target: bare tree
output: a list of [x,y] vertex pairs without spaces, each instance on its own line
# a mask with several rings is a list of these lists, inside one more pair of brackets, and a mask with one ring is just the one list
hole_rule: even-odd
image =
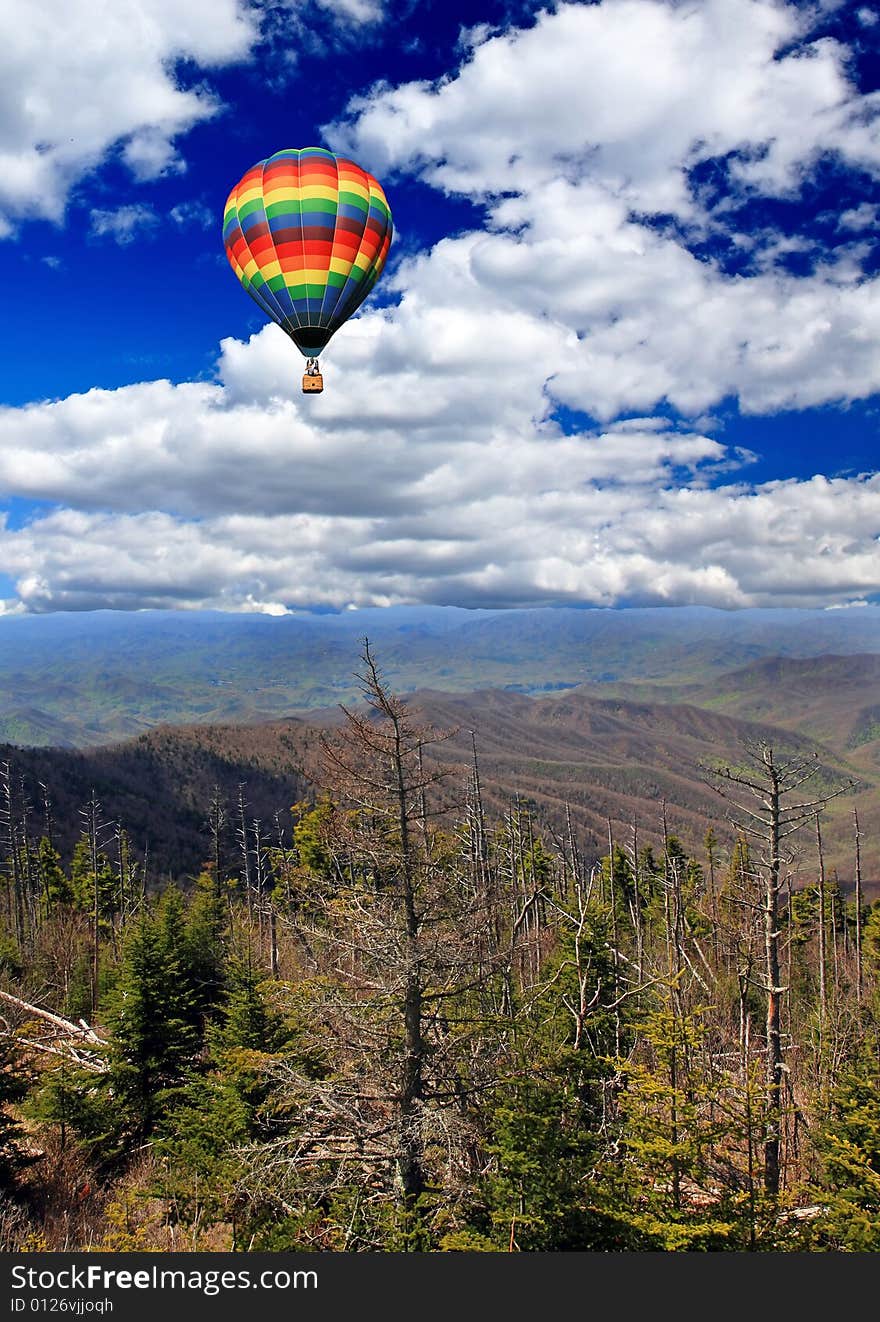
[[781,925],[780,895],[790,882],[796,851],[792,837],[832,799],[852,789],[852,782],[810,799],[801,799],[798,791],[819,772],[818,753],[780,755],[764,740],[745,747],[746,766],[714,768],[710,782],[732,805],[731,819],[737,831],[752,843],[752,853],[760,877],[764,960],[762,989],[766,997],[766,1096],[764,1122],[764,1188],[772,1198],[779,1194],[781,1179],[781,1142],[786,1066],[781,1027],[782,1002],[787,989],[781,982]]
[[93,1014],[98,1007],[99,987],[101,895],[101,861],[99,857],[106,833],[112,826],[103,821],[101,805],[93,788],[86,804],[80,811],[84,834],[88,843],[90,868],[93,882],[93,889],[91,923],[92,933],[91,974],[91,1008]]
[[23,944],[26,934],[26,911],[23,876],[12,766],[8,760],[0,763],[0,832],[2,832],[6,866],[7,908],[19,945]]
[[440,1159],[453,1166],[467,1160],[469,1051],[470,1015],[461,1015],[462,1000],[486,975],[486,903],[471,867],[460,864],[458,837],[442,823],[451,805],[442,800],[442,786],[451,771],[424,755],[447,735],[419,725],[403,700],[390,693],[368,642],[364,640],[358,679],[365,707],[344,710],[347,724],[339,734],[323,740],[325,800],[314,815],[319,825],[326,876],[308,875],[302,895],[280,921],[292,925],[316,964],[308,1021],[315,1026],[314,1050],[322,1052],[326,1070],[318,1080],[287,1066],[283,1085],[306,1119],[295,1139],[284,1139],[251,1155],[257,1197],[270,1187],[308,1189],[316,1199],[342,1183],[362,1186],[365,1199],[395,1203],[400,1212],[404,1247],[418,1247],[425,1195],[434,1187],[431,1173]]
[[853,808],[854,830],[855,862],[855,933],[857,994],[858,1004],[862,1002],[864,990],[862,912],[861,834],[857,808]]

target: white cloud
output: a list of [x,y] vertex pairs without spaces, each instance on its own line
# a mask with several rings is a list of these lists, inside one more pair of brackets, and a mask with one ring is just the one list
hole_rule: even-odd
[[383,7],[382,0],[316,0],[317,6],[326,13],[331,14],[336,20],[356,25],[371,25],[379,22],[383,16]]
[[211,208],[202,202],[195,200],[176,205],[169,212],[170,219],[179,226],[184,227],[192,225],[207,229],[219,224],[220,219]]
[[848,209],[841,213],[838,222],[840,228],[860,231],[876,227],[880,206],[864,202],[854,208]]
[[[182,135],[220,110],[219,97],[199,75],[247,60],[273,25],[272,7],[255,0],[52,0],[19,4],[5,25],[0,50],[0,238],[10,236],[25,219],[40,218],[61,222],[73,188],[117,152],[137,182],[186,170],[178,144]],[[316,29],[323,34],[375,26],[383,17],[382,0],[289,0],[285,18],[276,22],[281,43],[277,59],[295,65],[296,53],[290,39]],[[184,80],[177,66],[187,60],[200,74]]]
[[137,178],[149,178],[181,167],[175,139],[218,109],[215,97],[203,87],[184,87],[176,76],[175,62],[184,58],[207,70],[245,59],[257,35],[256,15],[246,0],[114,0],[54,0],[50,3],[18,5],[14,20],[5,24],[0,51],[0,211],[8,223],[35,216],[60,221],[72,186],[99,165],[116,145]]
[[[421,319],[424,336],[441,344],[457,336],[459,322],[543,325],[554,356],[547,359],[550,392],[564,404],[609,421],[622,411],[651,411],[664,400],[691,417],[733,394],[747,413],[862,399],[880,387],[880,366],[875,349],[880,328],[880,281],[863,276],[864,247],[849,245],[831,262],[814,240],[767,231],[739,236],[729,212],[692,188],[688,171],[699,161],[732,153],[733,189],[779,196],[799,187],[821,153],[836,153],[859,167],[879,165],[876,98],[860,96],[847,79],[847,51],[836,42],[805,38],[811,10],[770,0],[709,0],[697,5],[662,0],[605,0],[543,11],[532,28],[495,35],[479,30],[471,35],[473,51],[454,77],[377,90],[351,103],[348,121],[327,127],[328,138],[380,171],[415,170],[437,188],[465,193],[487,207],[488,229],[442,244],[429,256],[403,266],[395,280],[404,297],[395,326]],[[750,271],[731,278],[717,261],[693,254],[680,235],[647,222],[645,212],[674,212],[691,232],[721,234],[752,249]],[[792,253],[805,253],[815,268],[809,276],[794,276],[785,265]],[[840,217],[851,228],[868,222],[860,207]]]
[[[304,400],[299,388],[300,358],[275,326],[243,342],[225,339],[215,382],[148,382],[0,412],[0,489],[59,507],[0,535],[0,553],[28,609],[179,605],[267,611],[410,601],[474,604],[696,602],[725,606],[846,603],[880,592],[880,476],[824,476],[749,486],[748,451],[729,451],[713,434],[712,420],[674,425],[657,410],[661,402],[696,420],[732,394],[745,414],[862,398],[880,386],[880,281],[862,275],[860,241],[799,278],[779,264],[792,243],[765,234],[749,274],[733,277],[636,213],[662,205],[693,226],[724,226],[688,188],[687,169],[702,153],[742,151],[739,185],[778,194],[794,187],[820,150],[846,151],[859,162],[870,157],[867,110],[846,81],[843,51],[829,41],[773,59],[780,44],[796,42],[805,11],[764,0],[707,0],[699,5],[642,0],[605,0],[543,13],[528,32],[471,35],[472,60],[449,81],[375,92],[337,134],[368,167],[417,169],[439,187],[459,189],[487,205],[488,224],[405,260],[382,283],[400,301],[365,311],[334,340],[324,360],[326,392]],[[556,420],[560,405],[595,418],[572,435]]]
[[98,237],[108,237],[123,246],[133,242],[138,236],[156,228],[160,219],[153,208],[145,204],[130,204],[113,209],[95,209],[90,212],[91,233]]
[[697,162],[734,152],[743,154],[733,167],[741,185],[778,196],[798,187],[806,166],[821,152],[838,152],[865,167],[880,165],[880,144],[876,130],[877,98],[859,97],[846,76],[846,49],[829,39],[798,46],[811,16],[809,9],[771,0],[717,0],[680,4],[667,0],[602,0],[601,4],[561,6],[541,13],[534,27],[485,38],[455,76],[433,84],[421,82],[379,88],[350,104],[350,122],[328,127],[331,139],[382,171],[417,170],[438,187],[480,198],[509,193],[533,193],[555,178],[588,178],[636,210],[673,213],[698,220],[701,209],[689,190],[686,171]]
[[669,604],[698,603],[718,606],[843,604],[880,590],[880,478],[777,482],[756,488],[687,489],[638,484],[517,489],[512,481],[497,491],[475,488],[467,497],[392,515],[357,516],[316,513],[226,514],[190,521],[162,513],[114,514],[65,510],[53,512],[16,531],[0,531],[0,550],[22,601],[29,610],[186,606],[279,612],[321,604],[339,607],[414,601],[479,605],[521,605],[560,602]]
[[0,486],[9,493],[62,506],[0,534],[0,556],[28,609],[209,605],[224,609],[269,610],[414,601],[503,605],[549,602],[694,602],[717,605],[830,604],[880,592],[880,476],[748,484],[748,455],[732,454],[714,437],[650,415],[568,436],[554,423],[541,369],[555,329],[525,316],[508,341],[496,335],[479,362],[469,341],[410,338],[405,313],[372,312],[355,321],[325,364],[327,393],[304,399],[297,386],[301,362],[277,328],[269,327],[246,344],[226,341],[217,384],[154,382],[0,412]]

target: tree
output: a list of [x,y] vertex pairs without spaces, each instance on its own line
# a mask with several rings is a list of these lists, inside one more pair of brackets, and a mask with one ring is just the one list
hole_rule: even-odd
[[301,870],[289,880],[291,893],[302,898],[285,918],[314,966],[314,976],[299,986],[298,1000],[311,1040],[287,1074],[288,1105],[303,1118],[299,1134],[266,1151],[253,1176],[262,1198],[270,1181],[287,1180],[281,1199],[289,1205],[292,1197],[323,1206],[369,1187],[370,1220],[362,1235],[383,1234],[403,1250],[427,1247],[431,1206],[436,1200],[432,1168],[467,1143],[467,1080],[462,1069],[474,1029],[468,997],[483,955],[484,911],[456,867],[457,841],[435,825],[441,809],[435,794],[449,772],[425,761],[429,748],[446,736],[418,725],[405,703],[390,692],[365,639],[359,680],[366,710],[345,709],[346,725],[338,737],[324,741],[324,800],[295,833],[301,857],[312,861],[317,871]]
[[486,1170],[468,1201],[465,1227],[444,1236],[443,1247],[551,1251],[595,1250],[627,1246],[628,1235],[602,1207],[597,1192],[596,1170],[612,1158],[617,1128],[608,1122],[613,1109],[615,1054],[620,1035],[617,1001],[618,976],[609,942],[610,918],[608,909],[586,899],[578,886],[556,906],[560,921],[557,948],[546,964],[541,984],[516,997],[506,1049],[500,1024],[494,1026],[499,1040],[484,1118]]
[[781,1028],[783,998],[787,989],[782,983],[780,895],[789,883],[795,855],[790,838],[834,797],[852,788],[851,783],[810,800],[793,800],[800,788],[818,774],[817,754],[778,755],[768,743],[761,741],[744,749],[747,761],[745,768],[727,766],[714,769],[713,786],[729,799],[736,795],[732,821],[737,831],[751,843],[762,892],[758,901],[763,922],[764,960],[762,990],[766,998],[766,1092],[764,1154],[764,1184],[767,1194],[776,1198],[780,1189],[781,1140],[786,1068]]
[[109,1016],[112,1032],[107,1081],[120,1109],[124,1125],[132,1135],[142,1139],[150,1136],[167,1101],[169,1090],[180,1084],[197,1046],[192,999],[181,957],[184,933],[174,931],[181,915],[175,901],[167,901],[157,917],[145,908],[128,932]]
[[37,865],[41,891],[47,911],[60,904],[64,905],[72,903],[74,898],[74,889],[63,869],[60,855],[45,835],[39,842],[37,849]]
[[182,940],[175,956],[189,984],[192,1007],[199,1027],[211,1019],[217,1019],[220,1015],[226,992],[229,951],[229,917],[226,902],[218,890],[213,872],[205,871],[198,877],[185,919],[180,925]]
[[0,1032],[0,1192],[10,1195],[17,1190],[19,1173],[34,1160],[22,1146],[23,1132],[21,1124],[10,1112],[9,1106],[22,1100],[27,1093],[28,1079],[15,1044],[8,1034]]
[[815,1195],[822,1209],[816,1230],[826,1245],[838,1249],[861,1252],[880,1251],[880,1084],[878,1069],[878,1030],[873,1024],[865,1036],[859,1054],[832,1092],[830,1112],[820,1131],[817,1144],[822,1164],[822,1181]]

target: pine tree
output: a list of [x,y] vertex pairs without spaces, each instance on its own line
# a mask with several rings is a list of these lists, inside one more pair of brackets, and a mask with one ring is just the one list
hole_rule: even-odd
[[227,979],[229,918],[227,904],[217,888],[213,874],[206,870],[199,875],[182,928],[183,940],[177,956],[184,967],[190,984],[194,1009],[201,1024],[218,1017],[225,997]]
[[[89,837],[83,834],[75,845],[72,859],[69,887],[77,908],[86,913],[92,913],[94,909],[96,877]],[[106,928],[107,921],[115,912],[117,905],[117,885],[111,861],[105,852],[99,850],[97,858],[98,915],[102,928]]]
[[180,1084],[198,1044],[191,993],[181,960],[183,941],[178,902],[172,898],[164,903],[158,918],[145,909],[130,930],[125,943],[118,982],[114,990],[110,1019],[112,1034],[108,1080],[129,1128],[137,1135],[145,1138],[152,1132],[166,1102],[169,1090]]
[[822,1182],[815,1195],[822,1210],[816,1229],[824,1245],[847,1251],[872,1252],[880,1251],[880,1072],[878,1068],[878,1050],[880,1043],[877,1026],[872,1023],[863,1040],[858,1057],[832,1092],[830,1114],[822,1126],[817,1143],[822,1163]]
[[604,1207],[621,1225],[629,1228],[635,1247],[647,1250],[677,1250],[743,1248],[748,1241],[749,1207],[747,1181],[736,1177],[734,1154],[749,1137],[730,1099],[735,1091],[727,1073],[710,1067],[704,1049],[706,1030],[703,1013],[680,1015],[671,999],[648,1014],[638,1026],[639,1049],[634,1056],[619,1062],[625,1083],[620,1095],[620,1161],[605,1168]]
[[580,910],[575,903],[561,932],[558,952],[545,968],[543,986],[516,1010],[512,1054],[503,1073],[504,1082],[494,1090],[487,1125],[486,1151],[490,1163],[470,1210],[467,1228],[445,1237],[445,1248],[485,1248],[527,1251],[588,1250],[626,1247],[626,1238],[596,1203],[594,1173],[611,1151],[610,1131],[606,1124],[613,1095],[614,1052],[620,1029],[614,1010],[615,968],[609,944],[610,912],[593,904]]
[[41,893],[47,908],[50,909],[59,904],[71,904],[74,899],[74,889],[62,866],[60,855],[45,835],[39,842],[37,853],[38,874]]
[[9,1106],[22,1100],[27,1093],[28,1079],[23,1068],[19,1052],[11,1038],[0,1033],[0,1192],[11,1195],[17,1189],[20,1172],[33,1161],[22,1145],[24,1131],[19,1121],[10,1113]]

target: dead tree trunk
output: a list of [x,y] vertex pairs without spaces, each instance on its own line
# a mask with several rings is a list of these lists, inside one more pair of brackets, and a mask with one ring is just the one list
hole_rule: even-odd
[[781,1028],[782,1001],[787,989],[781,982],[781,932],[780,893],[790,878],[787,870],[793,859],[792,849],[785,842],[832,799],[852,789],[853,781],[809,802],[791,802],[791,796],[818,772],[817,755],[800,755],[778,758],[769,744],[762,740],[745,748],[752,769],[714,768],[708,783],[736,806],[731,818],[736,829],[757,844],[761,878],[763,923],[766,1057],[764,1124],[764,1186],[767,1194],[775,1198],[780,1191],[782,1168],[782,1131],[785,1064]]
[[827,910],[826,879],[820,820],[818,811],[815,816],[817,847],[818,879],[818,967],[820,1046],[824,1049],[825,1026],[827,1017]]
[[861,836],[857,809],[853,809],[855,845],[855,935],[857,1000],[861,1006],[863,995],[863,965],[862,942],[862,881],[860,843]]

